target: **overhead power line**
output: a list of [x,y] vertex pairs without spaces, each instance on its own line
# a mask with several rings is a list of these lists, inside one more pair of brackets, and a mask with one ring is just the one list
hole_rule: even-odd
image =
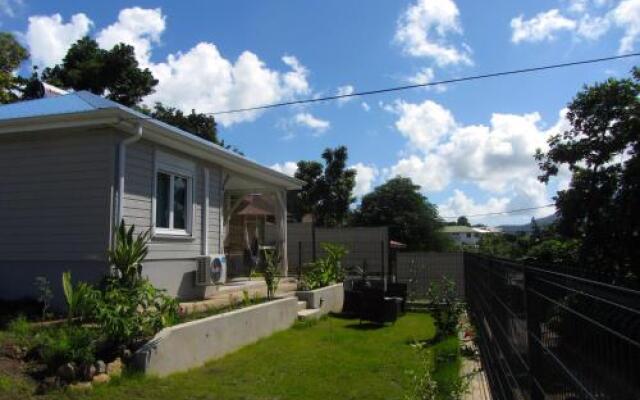
[[[469,215],[460,215],[468,218],[475,217],[509,214],[540,209],[552,207],[556,205],[553,203],[545,205],[534,207],[523,208],[503,211],[501,212],[497,212],[477,214]],[[440,218],[447,219],[454,219],[459,218],[459,216],[453,217],[448,216]]]
[[220,115],[252,111],[268,109],[301,104],[305,104],[328,101],[379,94],[440,85],[462,82],[527,73],[568,67],[609,61],[623,59],[640,56],[640,53],[629,53],[627,54],[591,59],[541,66],[476,75],[462,77],[419,84],[406,85],[366,91],[337,95],[297,100],[268,104],[259,106],[204,113],[210,115]]

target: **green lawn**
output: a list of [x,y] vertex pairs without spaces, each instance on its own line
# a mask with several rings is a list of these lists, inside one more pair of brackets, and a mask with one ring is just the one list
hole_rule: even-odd
[[[128,376],[85,393],[53,393],[45,397],[60,399],[151,399],[155,400],[204,399],[402,399],[410,380],[405,371],[418,368],[418,357],[409,342],[431,338],[434,334],[433,322],[427,314],[408,314],[397,321],[394,325],[381,328],[370,325],[358,326],[358,321],[331,317],[309,325],[297,325],[292,329],[279,333],[244,348],[222,359],[211,362],[201,368],[160,379]],[[457,374],[459,360],[438,366],[435,378],[446,379],[449,374]],[[455,337],[452,344],[445,341],[435,346],[458,347]],[[20,397],[24,400],[31,396],[25,392]],[[4,385],[0,384],[0,399]]]

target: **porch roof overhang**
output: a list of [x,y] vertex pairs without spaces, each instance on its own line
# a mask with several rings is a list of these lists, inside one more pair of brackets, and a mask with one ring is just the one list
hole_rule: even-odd
[[[151,141],[185,153],[197,158],[214,163],[246,182],[253,182],[253,186],[266,188],[273,187],[289,190],[301,189],[304,182],[279,172],[187,132],[162,122],[129,108],[87,92],[78,92],[72,94],[46,99],[35,100],[3,106],[0,115],[0,134],[32,132],[51,133],[75,128],[94,127],[113,127],[125,133],[134,134],[139,126],[143,127],[144,138]],[[76,96],[75,103],[68,102],[57,107],[50,104],[59,99],[63,99],[68,96]],[[37,112],[38,101],[46,106],[41,114]],[[9,110],[12,106],[16,110]],[[243,184],[242,187],[251,187]]]

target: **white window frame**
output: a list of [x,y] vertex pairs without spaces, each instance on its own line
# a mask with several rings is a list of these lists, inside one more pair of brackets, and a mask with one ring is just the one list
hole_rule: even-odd
[[[154,157],[153,191],[152,196],[152,236],[157,237],[193,238],[194,196],[196,169],[196,164],[193,162],[162,151],[155,151]],[[159,172],[170,176],[169,203],[169,228],[156,226],[157,196],[157,181]],[[187,179],[187,187],[186,191],[187,197],[185,206],[186,210],[185,229],[173,229],[174,220],[173,216],[174,210],[174,177],[179,177]]]

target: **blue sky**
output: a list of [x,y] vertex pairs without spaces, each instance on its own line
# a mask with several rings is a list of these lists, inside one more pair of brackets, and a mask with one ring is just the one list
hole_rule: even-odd
[[[160,80],[156,93],[145,100],[206,112],[363,90],[626,53],[637,50],[640,33],[640,0],[540,0],[535,2],[438,0],[302,1],[217,1],[213,2],[113,1],[107,2],[0,0],[0,29],[15,32],[29,50],[35,63],[44,66],[58,62],[72,42],[88,33],[106,48],[122,40],[135,46],[140,63],[149,67]],[[363,193],[394,175],[410,176],[439,207],[443,216],[492,212],[548,204],[557,188],[567,185],[566,172],[546,187],[537,182],[533,150],[544,147],[548,136],[563,129],[562,110],[583,84],[626,75],[633,65],[633,59],[552,71],[359,98],[350,101],[298,106],[218,118],[220,135],[257,161],[290,173],[293,161],[318,158],[324,148],[347,145],[351,164],[359,169],[358,194]],[[472,218],[473,222],[494,224],[529,221],[532,212],[501,217]],[[547,209],[533,214],[542,217],[553,210]]]

